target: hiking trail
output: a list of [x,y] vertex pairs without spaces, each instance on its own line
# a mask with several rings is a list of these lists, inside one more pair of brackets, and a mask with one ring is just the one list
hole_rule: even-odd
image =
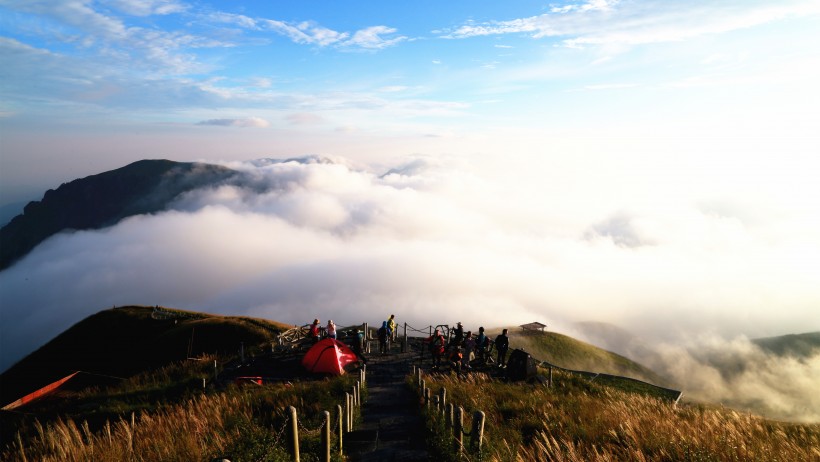
[[426,449],[424,421],[420,413],[418,398],[405,381],[407,375],[412,373],[412,365],[418,362],[418,350],[412,347],[418,342],[420,347],[421,339],[409,338],[408,352],[401,354],[399,343],[394,344],[387,356],[374,352],[368,355],[367,372],[366,376],[367,398],[362,407],[362,422],[357,429],[345,435],[346,452],[350,461],[378,461],[382,462],[395,461],[422,461],[431,459]]

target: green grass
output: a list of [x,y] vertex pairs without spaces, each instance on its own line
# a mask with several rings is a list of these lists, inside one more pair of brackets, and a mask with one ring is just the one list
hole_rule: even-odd
[[[629,377],[664,386],[673,385],[648,368],[625,357],[605,350],[565,335],[553,332],[529,331],[523,331],[519,328],[509,328],[510,346],[511,350],[515,348],[523,349],[535,358],[566,369],[604,373]],[[494,338],[501,329],[494,330],[489,338]]]

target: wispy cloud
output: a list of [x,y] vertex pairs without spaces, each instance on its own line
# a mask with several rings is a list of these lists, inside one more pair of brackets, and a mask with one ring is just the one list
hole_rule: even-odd
[[796,0],[777,3],[749,4],[745,2],[734,2],[719,5],[701,0],[684,4],[671,2],[657,2],[649,6],[642,2],[622,2],[610,0],[593,0],[587,2],[555,7],[548,14],[508,20],[481,22],[471,21],[441,35],[445,38],[466,38],[480,36],[516,34],[526,34],[536,39],[549,37],[562,39],[561,44],[568,47],[634,45],[686,40],[703,35],[722,33],[777,21],[792,16],[820,15],[820,4]]
[[338,32],[321,26],[311,21],[305,21],[297,24],[293,24],[282,21],[267,19],[262,19],[257,22],[264,27],[287,37],[295,43],[325,46],[336,44],[343,41],[349,37],[349,33],[343,32]]
[[398,29],[382,25],[371,26],[351,32],[334,30],[309,20],[298,22],[293,22],[264,18],[252,18],[244,15],[221,12],[215,12],[206,16],[207,20],[219,23],[231,24],[247,30],[265,30],[272,31],[289,39],[294,43],[310,45],[321,47],[335,47],[339,49],[357,49],[376,50],[393,46],[409,38],[405,36],[397,35]]
[[196,124],[199,125],[205,125],[216,126],[231,127],[246,128],[250,127],[255,128],[264,128],[270,126],[269,122],[261,118],[255,117],[250,117],[248,118],[235,118],[213,119],[205,120]]
[[125,13],[137,16],[164,15],[176,13],[181,13],[187,10],[189,7],[183,3],[173,0],[109,0],[107,4]]
[[[48,41],[55,40],[74,46],[61,51],[66,56],[72,55],[85,62],[94,61],[95,65],[107,70],[120,68],[128,72],[137,72],[156,75],[181,74],[202,71],[207,67],[199,63],[195,55],[186,50],[199,48],[232,46],[230,43],[185,32],[128,25],[123,17],[114,16],[114,11],[95,8],[98,4],[88,1],[46,1],[39,2],[23,2],[12,4],[14,10],[21,13],[36,15],[49,21],[48,27],[42,27],[32,31]],[[185,7],[175,2],[158,1],[154,2],[121,1],[114,4],[118,11],[137,16],[145,16],[153,14],[169,14],[183,11]]]
[[343,45],[349,47],[356,47],[373,50],[387,48],[409,39],[405,36],[386,37],[396,33],[397,29],[385,26],[374,26],[356,31],[350,39],[343,42]]

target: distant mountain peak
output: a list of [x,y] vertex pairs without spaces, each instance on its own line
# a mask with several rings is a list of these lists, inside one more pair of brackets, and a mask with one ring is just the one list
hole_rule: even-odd
[[306,165],[313,164],[338,164],[339,162],[327,156],[315,155],[305,155],[307,156],[293,157],[284,159],[270,158],[262,158],[249,161],[250,164],[257,167],[264,167],[277,164],[289,163],[292,162]]
[[221,166],[202,163],[187,163],[158,159],[137,161],[117,169],[64,183],[56,189],[48,189],[40,201],[32,201],[25,206],[23,214],[16,216],[0,230],[0,271],[24,256],[47,238],[62,231],[71,230],[101,229],[115,224],[124,218],[135,215],[155,213],[163,210],[180,194],[206,185],[225,181],[235,175],[235,171]]

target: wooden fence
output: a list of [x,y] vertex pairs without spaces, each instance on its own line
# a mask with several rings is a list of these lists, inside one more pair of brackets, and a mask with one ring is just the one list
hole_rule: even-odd
[[[318,456],[319,461],[330,462],[334,451],[343,457],[344,451],[344,435],[353,431],[356,411],[362,407],[362,390],[366,385],[366,364],[360,371],[360,377],[349,392],[345,392],[345,403],[336,405],[335,411],[336,419],[331,419],[331,412],[326,410],[322,412],[323,417],[321,426],[316,429],[309,429],[300,422],[297,409],[293,406],[286,407],[286,424],[279,432],[276,438],[277,442],[287,448],[294,462],[300,462],[301,455],[300,446],[300,434],[314,434],[319,433],[321,437],[321,452]],[[220,457],[212,459],[212,462],[231,462],[229,458]],[[331,436],[335,434],[337,443],[333,444],[334,440]],[[285,441],[281,441],[284,436]]]
[[[442,423],[448,434],[444,436],[452,439],[452,449],[459,459],[470,459],[470,456],[474,456],[480,461],[482,457],[486,417],[484,411],[478,410],[473,412],[471,430],[465,431],[464,423],[465,411],[463,407],[447,401],[447,391],[445,387],[441,387],[436,395],[432,395],[432,390],[428,385],[428,380],[432,381],[432,376],[425,376],[420,368],[413,367],[414,381],[423,400],[423,406],[428,417],[428,429],[432,431]],[[465,444],[465,437],[469,438],[469,444]]]

